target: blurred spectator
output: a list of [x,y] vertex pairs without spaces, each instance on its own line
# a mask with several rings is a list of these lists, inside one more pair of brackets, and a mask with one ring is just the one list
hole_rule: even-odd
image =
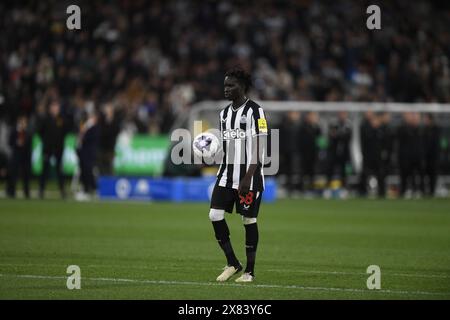
[[[0,116],[0,183],[6,182],[9,163],[9,155],[10,151],[9,142],[10,131],[8,127],[8,125]],[[0,105],[0,109],[1,111],[1,107]]]
[[38,120],[38,134],[40,135],[42,142],[42,161],[43,161],[39,187],[39,195],[42,200],[45,195],[45,188],[50,170],[52,156],[55,162],[55,166],[59,189],[62,198],[65,198],[65,186],[63,168],[63,155],[65,138],[71,127],[70,121],[62,113],[60,101],[55,100],[50,103],[47,113],[43,117]]
[[334,174],[334,171],[337,166],[338,169],[343,188],[347,188],[346,166],[350,164],[350,143],[352,136],[352,129],[351,124],[348,119],[348,113],[343,111],[338,113],[338,120],[334,123],[330,123],[329,134],[328,161],[327,179],[329,185]]
[[136,125],[138,129],[138,133],[143,134],[155,134],[159,133],[159,125],[157,116],[158,106],[156,94],[152,92],[147,93],[143,103],[138,106],[137,114],[135,120]]
[[391,124],[391,113],[385,112],[379,115],[380,121],[380,146],[381,150],[380,157],[380,171],[378,185],[378,193],[380,197],[386,197],[386,178],[392,166],[392,159],[393,149],[395,138],[395,134]]
[[409,194],[405,194],[410,185],[413,193],[416,197],[420,191],[423,190],[422,170],[423,148],[423,136],[419,126],[420,124],[420,115],[417,113],[410,112],[403,114],[403,122],[398,131],[398,150],[400,174],[400,196],[409,197]]
[[76,195],[76,200],[84,201],[85,200],[90,200],[97,187],[94,171],[95,166],[99,140],[99,128],[97,116],[95,110],[87,110],[85,119],[81,122],[77,139],[77,145],[76,150],[79,161],[80,178],[83,191],[77,194]]
[[317,139],[321,134],[321,130],[318,124],[319,119],[317,112],[309,112],[305,118],[299,129],[298,139],[301,162],[301,177],[300,182],[302,191],[312,190],[314,187],[315,169],[318,157],[318,152]]
[[114,110],[114,106],[109,102],[103,106],[101,114],[99,118],[99,133],[100,131],[99,146],[98,159],[99,171],[101,175],[113,175],[113,164],[115,152],[115,148],[117,137],[120,131],[121,127],[120,115]]
[[27,116],[22,114],[18,118],[15,126],[10,135],[9,141],[12,153],[9,166],[7,189],[7,195],[10,197],[15,198],[16,194],[16,183],[17,179],[22,178],[24,197],[28,199],[30,198],[30,188],[29,186],[31,175],[32,137],[33,134],[31,125]]
[[360,177],[359,187],[359,191],[361,195],[367,195],[366,176],[366,170],[368,160],[369,148],[369,132],[371,128],[371,120],[374,116],[373,111],[369,110],[364,113],[364,117],[361,122],[359,130],[360,134],[360,143],[362,159],[362,167]]
[[299,151],[298,144],[294,142],[298,139],[299,133],[298,133],[301,116],[300,112],[296,111],[290,111],[285,114],[279,126],[280,134],[280,174],[285,176],[286,182],[285,187],[290,195],[299,185],[298,177],[299,167]]
[[424,157],[424,190],[426,195],[430,196],[434,196],[435,192],[436,182],[438,167],[438,162],[440,155],[440,144],[441,134],[440,129],[436,123],[433,115],[429,114],[425,114],[423,119],[424,125],[423,133]]
[[381,127],[381,119],[370,111],[365,113],[365,118],[361,125],[361,146],[363,161],[360,182],[360,190],[363,196],[368,194],[368,187],[375,189],[374,185],[370,183],[372,177],[375,177],[378,185],[378,190],[379,196],[384,187],[380,187],[380,183],[384,183],[384,180],[381,175],[381,157],[382,143],[380,125]]

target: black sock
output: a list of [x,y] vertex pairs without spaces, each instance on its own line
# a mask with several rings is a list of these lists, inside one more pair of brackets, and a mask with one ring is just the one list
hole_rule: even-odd
[[246,248],[247,264],[245,270],[245,272],[249,273],[253,275],[254,275],[254,270],[256,254],[257,246],[259,237],[257,223],[251,223],[253,224],[243,225],[245,226],[246,234]]
[[240,264],[233,250],[229,236],[229,230],[225,219],[218,221],[212,221],[213,227],[215,232],[215,236],[227,259],[227,264],[235,267],[240,266]]

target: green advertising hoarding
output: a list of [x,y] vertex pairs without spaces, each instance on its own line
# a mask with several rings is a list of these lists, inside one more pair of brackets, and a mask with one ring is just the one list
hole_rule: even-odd
[[[136,135],[132,137],[125,135],[119,135],[116,145],[114,164],[114,173],[118,175],[146,175],[157,176],[162,174],[164,167],[164,161],[170,146],[170,138],[166,135],[155,136],[141,135]],[[74,134],[68,134],[65,139],[65,146],[63,154],[63,172],[67,175],[73,175],[78,165],[78,158],[75,151],[76,137]],[[42,141],[36,134],[33,138],[32,169],[34,174],[39,175],[42,171]],[[54,158],[51,163],[54,165]]]
[[136,135],[131,138],[122,135],[118,140],[116,147],[114,165],[114,170],[115,174],[122,175],[161,175],[163,172],[165,159],[169,150],[170,144],[170,140],[168,135],[153,136],[143,135]]
[[[75,150],[76,136],[72,134],[68,134],[65,139],[65,146],[63,154],[63,170],[64,174],[68,175],[72,175],[75,171],[75,169],[78,165],[78,159]],[[38,135],[34,135],[32,142],[32,170],[33,174],[38,175],[42,174],[42,141]],[[51,159],[51,165],[54,166],[55,164],[55,159]]]

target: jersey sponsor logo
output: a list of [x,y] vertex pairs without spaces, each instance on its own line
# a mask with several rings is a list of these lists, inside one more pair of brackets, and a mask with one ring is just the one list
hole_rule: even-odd
[[223,140],[244,139],[246,138],[246,132],[243,130],[239,128],[235,128],[237,129],[232,129],[224,130],[223,133]]
[[267,133],[267,124],[266,119],[264,119],[260,118],[259,120],[258,118],[258,126],[259,132],[263,133]]

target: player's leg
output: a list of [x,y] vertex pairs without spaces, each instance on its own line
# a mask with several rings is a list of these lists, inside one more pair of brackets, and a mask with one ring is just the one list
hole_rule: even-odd
[[252,282],[255,275],[255,265],[256,255],[259,238],[257,219],[260,204],[262,196],[262,192],[250,192],[245,199],[240,201],[237,211],[242,214],[242,217],[245,230],[245,236],[246,242],[245,242],[247,262],[243,275],[236,280],[236,282]]
[[247,262],[246,267],[243,274],[235,282],[252,282],[255,274],[254,269],[255,265],[256,253],[258,241],[259,236],[257,222],[257,218],[248,218],[243,216],[243,221],[245,229],[245,233],[246,243],[245,243]]
[[429,188],[429,194],[432,198],[434,196],[435,192],[437,177],[437,161],[434,159],[430,159],[432,160],[428,160],[429,164],[428,166]]
[[401,163],[400,166],[400,196],[403,197],[404,197],[407,190],[408,180],[408,171],[405,163]]
[[216,239],[219,245],[223,251],[226,257],[228,265],[234,266],[238,266],[239,262],[235,255],[234,251],[231,244],[229,228],[224,217],[225,210],[221,209],[217,209],[211,208],[209,213],[209,217],[212,223],[215,234]]
[[43,157],[42,162],[42,170],[41,175],[39,181],[39,196],[42,200],[44,197],[45,191],[46,181],[48,177],[50,169],[50,159],[52,154],[48,152],[44,152],[42,156]]
[[[242,270],[242,267],[235,254],[231,242],[229,229],[225,219],[225,210],[229,212],[232,211],[234,198],[226,188],[216,186],[214,189],[211,202],[211,206],[209,214],[209,218],[212,223],[216,239],[219,245],[225,254],[227,261],[227,265],[221,275],[218,276],[217,281],[226,281],[234,274]],[[231,202],[231,208],[229,207]]]
[[342,183],[342,187],[345,189],[347,189],[347,180],[346,167],[347,163],[346,159],[341,159],[339,163],[341,179]]
[[60,150],[56,152],[56,173],[58,182],[58,186],[60,191],[61,196],[64,200],[65,196],[66,198],[64,181],[63,164],[63,150]]
[[17,157],[17,151],[13,151],[12,159],[10,161],[8,170],[7,185],[7,191],[8,197],[15,198],[16,194],[16,182],[18,177],[19,171],[19,165]]
[[331,182],[333,177],[336,161],[337,163],[336,157],[332,154],[331,154],[328,162],[327,171],[327,185],[329,189],[331,186]]
[[30,188],[31,168],[31,163],[30,158],[31,160],[31,155],[27,155],[25,151],[25,153],[22,158],[21,165],[23,165],[22,171],[23,173],[22,179],[23,183],[23,189],[25,198],[29,199],[30,197]]

